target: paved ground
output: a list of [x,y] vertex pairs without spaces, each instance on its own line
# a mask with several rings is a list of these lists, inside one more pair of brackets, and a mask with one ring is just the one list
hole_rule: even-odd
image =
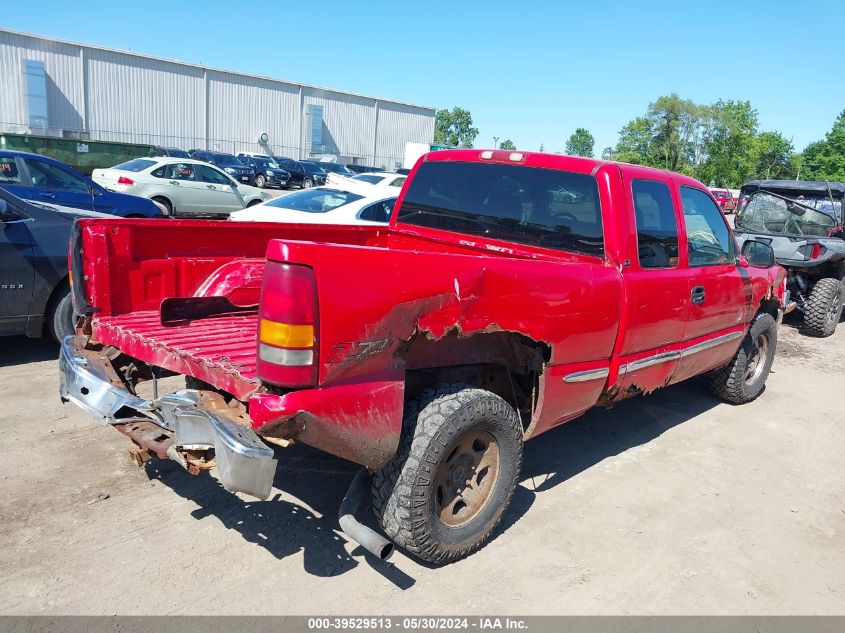
[[210,477],[193,478],[167,462],[135,468],[126,457],[127,439],[71,406],[59,404],[54,344],[0,338],[0,612],[32,614],[271,613],[580,613],[845,614],[845,419],[845,323],[831,340],[807,339],[786,325],[767,391],[756,402],[741,408],[718,403],[696,381],[587,415],[527,444],[524,476],[502,530],[488,547],[465,561],[435,570],[397,553],[391,566],[371,561],[337,532],[336,509],[355,467],[301,446],[279,452],[278,493],[268,502],[245,501],[225,491]]

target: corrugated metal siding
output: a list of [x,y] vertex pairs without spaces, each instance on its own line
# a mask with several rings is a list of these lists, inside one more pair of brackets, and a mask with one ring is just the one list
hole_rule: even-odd
[[202,69],[93,49],[87,49],[89,100],[89,128],[97,131],[100,140],[172,145],[187,149],[204,146],[205,132],[204,104],[205,93]]
[[273,152],[280,155],[292,155],[299,144],[299,86],[240,75],[208,71],[209,91],[209,138],[220,144],[220,148],[209,148],[232,152],[244,151],[261,152],[257,137],[265,131],[270,137],[269,144]]
[[389,169],[401,166],[406,142],[431,143],[433,139],[434,125],[434,116],[431,110],[390,103],[379,102],[378,129],[378,135],[376,141],[376,155],[372,164],[376,166],[384,166]]
[[218,149],[225,151],[267,151],[258,144],[259,133],[268,132],[271,152],[304,158],[312,155],[305,129],[309,103],[323,106],[323,143],[327,151],[365,163],[392,167],[402,159],[405,141],[431,142],[433,135],[434,109],[388,102],[374,98],[201,67],[0,30],[0,131],[25,132],[28,125],[21,66],[23,58],[45,62],[51,129],[84,131],[87,99],[87,128],[93,140]]
[[375,100],[367,98],[308,88],[302,91],[306,109],[308,104],[323,105],[323,142],[327,147],[327,153],[364,158],[372,154],[375,125]]
[[24,131],[28,123],[28,114],[24,94],[24,84],[22,76],[22,60],[27,59],[43,61],[47,75],[47,96],[50,128],[78,130],[83,126],[83,87],[82,68],[79,55],[79,47],[37,38],[32,38],[10,33],[0,32],[0,122],[6,131]]

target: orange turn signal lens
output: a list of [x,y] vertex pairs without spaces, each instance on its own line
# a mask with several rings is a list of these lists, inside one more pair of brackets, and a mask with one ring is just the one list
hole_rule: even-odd
[[309,348],[314,346],[314,329],[313,325],[294,325],[272,321],[265,319],[261,319],[260,324],[259,338],[260,342],[277,347],[294,348]]

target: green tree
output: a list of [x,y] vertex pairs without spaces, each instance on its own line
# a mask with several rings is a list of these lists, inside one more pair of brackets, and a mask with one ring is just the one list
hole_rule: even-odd
[[652,147],[654,134],[649,119],[645,117],[638,117],[624,126],[619,133],[619,139],[613,153],[614,159],[623,162],[642,165],[651,165]]
[[739,187],[750,178],[754,171],[754,163],[751,155],[751,151],[757,129],[757,112],[748,101],[719,101],[711,107],[712,118],[712,128],[705,142],[704,151],[706,157],[700,169],[700,178],[705,182],[715,182],[718,186]]
[[802,178],[812,180],[845,181],[845,110],[843,110],[836,119],[831,130],[826,135],[824,139],[810,144],[804,151],[802,155]]
[[602,160],[615,160],[615,157],[613,147],[608,146],[603,149],[601,156]]
[[567,141],[565,153],[570,155],[588,157],[592,157],[595,142],[592,134],[586,128],[577,128]]
[[473,143],[479,132],[477,128],[473,127],[473,120],[470,112],[455,105],[452,110],[444,109],[436,111],[435,120],[434,143],[469,148],[473,148]]
[[782,179],[791,177],[795,175],[793,159],[793,147],[791,142],[785,138],[778,132],[761,132],[754,137],[751,146],[751,158],[753,166],[751,178],[770,179]]
[[701,132],[702,122],[706,115],[706,109],[689,100],[681,99],[675,92],[667,96],[661,96],[653,103],[649,105],[647,117],[652,135],[650,146],[649,161],[652,165],[675,171],[683,171],[685,167],[695,164],[695,148]]
[[514,144],[510,139],[505,139],[507,140],[502,141],[499,146],[499,149],[504,150],[516,150],[516,146]]

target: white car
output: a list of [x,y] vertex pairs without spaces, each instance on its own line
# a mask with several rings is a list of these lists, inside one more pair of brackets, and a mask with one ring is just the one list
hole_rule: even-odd
[[369,195],[376,190],[384,192],[392,191],[398,194],[407,177],[406,175],[384,172],[368,172],[351,177],[347,177],[336,173],[329,173],[327,178],[326,185],[337,188],[352,191]]
[[213,165],[198,160],[168,157],[137,158],[108,169],[95,169],[91,175],[94,181],[110,190],[149,198],[162,207],[164,215],[224,215],[262,202],[270,196],[258,188],[238,183],[228,175]]
[[275,198],[257,206],[235,212],[230,215],[230,220],[239,221],[350,225],[384,225],[388,223],[397,195],[383,192],[368,196],[326,187],[319,187],[299,191]]

